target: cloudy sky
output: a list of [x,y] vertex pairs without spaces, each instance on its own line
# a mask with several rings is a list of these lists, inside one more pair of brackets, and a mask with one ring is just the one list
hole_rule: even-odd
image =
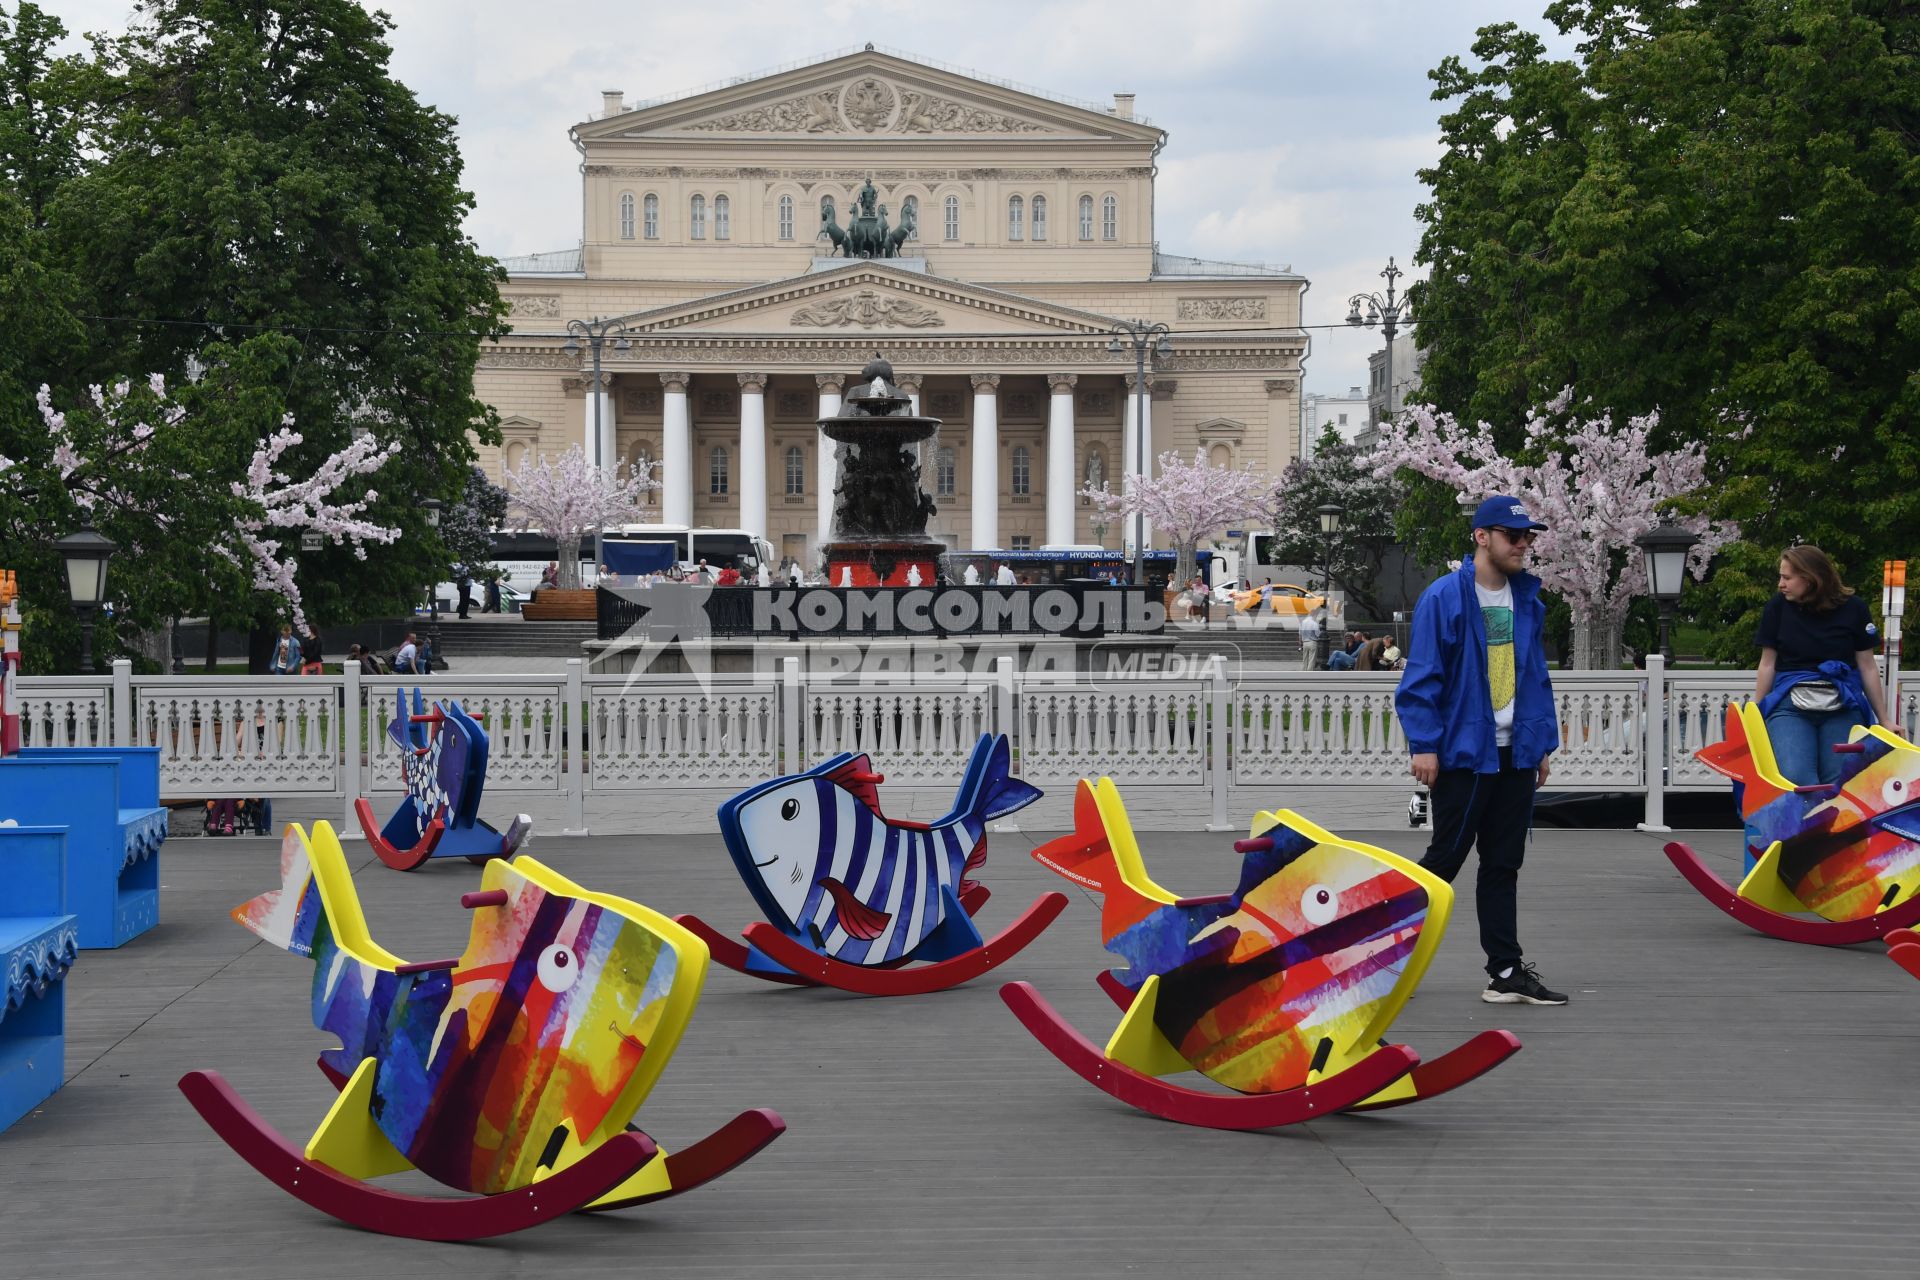
[[[580,234],[580,178],[566,129],[597,111],[602,89],[621,89],[632,103],[848,49],[866,43],[1074,98],[1108,102],[1115,91],[1136,93],[1136,110],[1170,133],[1157,183],[1157,231],[1165,252],[1290,266],[1310,279],[1306,324],[1339,326],[1350,293],[1384,287],[1376,275],[1391,254],[1407,266],[1420,237],[1413,209],[1424,193],[1415,173],[1437,155],[1437,115],[1426,73],[1447,53],[1466,54],[1479,25],[1511,20],[1545,33],[1544,0],[1215,0],[1186,6],[1130,0],[703,0],[697,3],[585,0],[549,7],[518,0],[390,0],[394,73],[427,101],[456,118],[476,208],[470,230],[483,249],[500,256],[572,247]],[[1369,333],[1338,328],[1315,330],[1307,390],[1337,394],[1364,381]],[[41,0],[75,32],[123,28],[133,7],[128,0]]]

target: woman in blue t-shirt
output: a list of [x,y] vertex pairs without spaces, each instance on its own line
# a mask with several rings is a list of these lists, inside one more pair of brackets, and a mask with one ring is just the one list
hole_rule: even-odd
[[1840,760],[1831,747],[1846,741],[1853,726],[1886,721],[1884,694],[1874,654],[1876,633],[1866,604],[1842,583],[1828,555],[1813,545],[1791,546],[1779,560],[1778,592],[1765,606],[1756,639],[1761,651],[1754,696],[1767,723],[1769,737],[1781,774],[1797,784],[1832,783],[1839,779]]

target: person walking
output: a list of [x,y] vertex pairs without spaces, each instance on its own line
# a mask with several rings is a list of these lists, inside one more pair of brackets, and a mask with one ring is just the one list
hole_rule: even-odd
[[1409,744],[1412,776],[1430,791],[1433,838],[1420,864],[1451,884],[1477,843],[1476,903],[1489,983],[1480,996],[1484,1002],[1565,1005],[1569,997],[1546,987],[1534,965],[1525,960],[1517,929],[1517,878],[1523,861],[1536,788],[1546,783],[1559,734],[1543,641],[1545,615],[1538,578],[1524,570],[1529,549],[1541,528],[1516,498],[1502,495],[1485,499],[1473,516],[1474,557],[1429,585],[1417,602],[1405,668],[1395,694],[1395,708]]
[[1866,603],[1842,582],[1830,558],[1816,545],[1788,547],[1778,563],[1778,590],[1764,608],[1756,638],[1761,653],[1754,690],[1780,772],[1799,786],[1838,782],[1842,763],[1832,746],[1846,742],[1853,726],[1886,723],[1885,695],[1875,657],[1876,632]]
[[1309,612],[1302,616],[1299,627],[1299,634],[1301,650],[1301,670],[1306,671],[1314,670],[1318,662],[1318,649],[1322,626],[1319,616],[1319,610]]
[[322,643],[316,628],[310,626],[305,636],[301,638],[301,674],[310,675],[324,675],[324,659],[322,649]]
[[269,669],[272,675],[292,675],[298,673],[301,665],[301,643],[293,636],[291,624],[283,624],[271,655]]
[[458,598],[457,609],[457,617],[463,620],[469,619],[471,604],[470,596],[471,580],[470,575],[463,571],[455,578],[456,593]]
[[500,579],[496,573],[487,578],[483,589],[484,597],[482,613],[502,614],[502,595]]

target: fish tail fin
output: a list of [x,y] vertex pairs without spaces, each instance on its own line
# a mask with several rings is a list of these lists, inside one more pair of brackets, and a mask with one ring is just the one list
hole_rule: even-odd
[[1751,815],[1791,789],[1793,785],[1780,776],[1764,721],[1756,705],[1750,703],[1728,706],[1723,740],[1696,751],[1696,758],[1708,767],[1740,784],[1742,788],[1741,804],[1743,815]]
[[281,887],[267,891],[233,909],[231,915],[239,924],[272,944],[300,956],[313,957],[316,937],[329,937],[359,962],[390,969],[402,962],[372,941],[342,847],[329,823],[317,821],[310,839],[298,824],[289,824],[282,839]]
[[1003,817],[1029,805],[1043,794],[1038,788],[1011,776],[1010,743],[1005,735],[983,735],[973,751],[955,808],[955,816],[972,818],[982,823]]
[[1110,939],[1173,898],[1147,879],[1116,791],[1108,778],[1096,784],[1082,778],[1076,785],[1073,832],[1034,848],[1032,856],[1045,866],[1068,879],[1102,895],[1102,934]]

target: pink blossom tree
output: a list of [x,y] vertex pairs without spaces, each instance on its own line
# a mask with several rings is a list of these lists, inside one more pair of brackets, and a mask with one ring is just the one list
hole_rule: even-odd
[[634,520],[640,511],[643,494],[660,486],[651,477],[651,462],[634,469],[624,464],[609,469],[587,463],[581,445],[573,445],[555,461],[544,455],[530,458],[503,476],[509,495],[509,515],[517,530],[533,528],[552,538],[559,550],[557,585],[565,590],[579,587],[578,555],[571,553],[585,534]]
[[1712,554],[1739,535],[1737,527],[1698,515],[1667,514],[1668,505],[1697,493],[1706,485],[1706,454],[1698,442],[1656,455],[1648,449],[1658,412],[1616,423],[1608,412],[1585,418],[1569,412],[1574,390],[1570,387],[1528,419],[1525,429],[1526,453],[1540,460],[1523,464],[1501,454],[1486,422],[1470,430],[1426,405],[1412,406],[1381,427],[1381,439],[1370,461],[1375,474],[1385,480],[1403,468],[1453,487],[1462,500],[1475,502],[1498,492],[1516,496],[1547,529],[1537,540],[1531,566],[1546,588],[1566,599],[1574,619],[1574,666],[1581,669],[1613,669],[1621,664],[1621,635],[1630,601],[1648,590],[1643,556],[1633,540],[1669,518],[1699,538],[1687,560],[1695,580],[1703,577]]
[[1116,494],[1106,485],[1080,490],[1107,520],[1124,521],[1139,512],[1157,528],[1164,530],[1177,553],[1174,584],[1184,584],[1193,576],[1196,544],[1202,538],[1256,513],[1275,482],[1248,469],[1219,467],[1208,463],[1202,450],[1197,448],[1190,463],[1172,450],[1159,455],[1157,475],[1139,478],[1130,489]]

